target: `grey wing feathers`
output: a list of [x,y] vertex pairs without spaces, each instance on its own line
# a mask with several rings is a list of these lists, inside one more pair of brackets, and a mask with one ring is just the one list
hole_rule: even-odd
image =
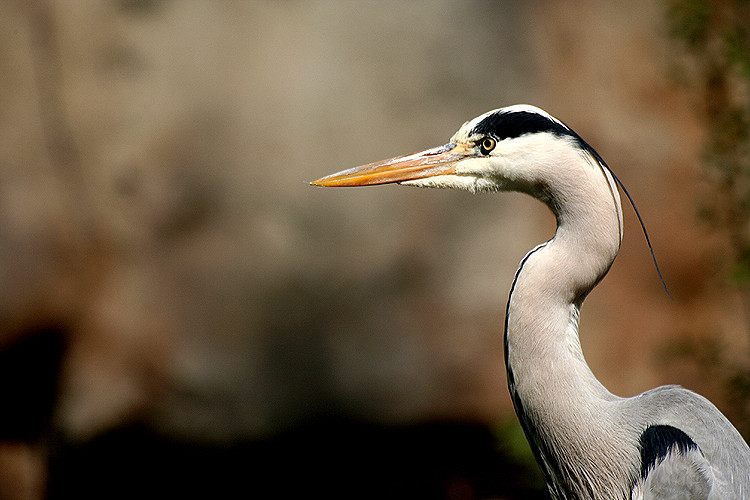
[[665,386],[648,391],[630,401],[634,405],[630,418],[640,409],[647,421],[659,422],[648,427],[640,436],[641,458],[641,468],[638,487],[634,489],[632,497],[655,500],[676,498],[722,500],[750,500],[750,449],[739,433],[719,410],[706,399],[692,392],[676,386]]

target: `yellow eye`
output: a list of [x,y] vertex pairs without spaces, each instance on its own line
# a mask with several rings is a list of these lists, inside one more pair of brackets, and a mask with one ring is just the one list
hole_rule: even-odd
[[480,146],[480,152],[484,155],[488,155],[496,146],[496,141],[490,137],[486,137],[481,140]]

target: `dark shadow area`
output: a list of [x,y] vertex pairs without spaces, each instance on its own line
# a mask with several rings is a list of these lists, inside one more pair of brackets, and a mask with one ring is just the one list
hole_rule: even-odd
[[65,349],[65,330],[57,326],[45,326],[22,333],[19,339],[0,351],[0,399],[2,406],[0,413],[0,441],[34,442],[48,433],[56,400],[59,381],[59,370]]
[[320,498],[461,499],[497,498],[532,499],[549,498],[543,485],[536,482],[536,473],[512,462],[498,447],[496,438],[488,428],[476,424],[436,422],[410,426],[390,427],[337,419],[326,419],[304,425],[269,439],[236,443],[231,446],[216,446],[176,441],[143,428],[123,428],[98,437],[85,444],[61,446],[50,460],[49,498],[269,498],[280,499],[316,496]]

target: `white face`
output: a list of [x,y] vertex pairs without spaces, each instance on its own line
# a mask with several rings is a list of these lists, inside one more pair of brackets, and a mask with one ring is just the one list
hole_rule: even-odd
[[456,162],[454,172],[450,174],[404,181],[400,184],[419,187],[463,189],[471,192],[512,190],[533,193],[534,186],[543,181],[547,168],[553,168],[572,154],[577,157],[584,152],[569,136],[557,136],[547,132],[533,133],[497,140],[490,134],[477,133],[475,129],[488,116],[501,112],[505,113],[520,112],[533,113],[544,117],[569,130],[563,123],[540,109],[529,105],[516,105],[487,112],[463,124],[449,142],[475,152]]

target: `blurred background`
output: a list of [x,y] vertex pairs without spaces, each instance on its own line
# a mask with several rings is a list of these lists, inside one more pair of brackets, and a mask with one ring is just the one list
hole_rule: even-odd
[[502,335],[506,298],[518,262],[529,249],[552,236],[555,222],[544,206],[525,196],[422,190],[397,186],[344,190],[311,188],[307,182],[340,169],[444,144],[463,122],[493,108],[518,103],[537,104],[573,127],[604,157],[637,202],[674,301],[662,289],[633,211],[624,204],[626,239],[609,276],[587,299],[581,322],[582,348],[593,371],[612,392],[627,397],[660,384],[678,383],[710,397],[746,435],[750,435],[749,319],[750,285],[749,3],[689,0],[609,1],[237,1],[101,0],[85,2],[4,0],[0,26],[0,498],[227,497],[290,498],[313,493],[330,498],[548,498],[515,416],[506,388]]

